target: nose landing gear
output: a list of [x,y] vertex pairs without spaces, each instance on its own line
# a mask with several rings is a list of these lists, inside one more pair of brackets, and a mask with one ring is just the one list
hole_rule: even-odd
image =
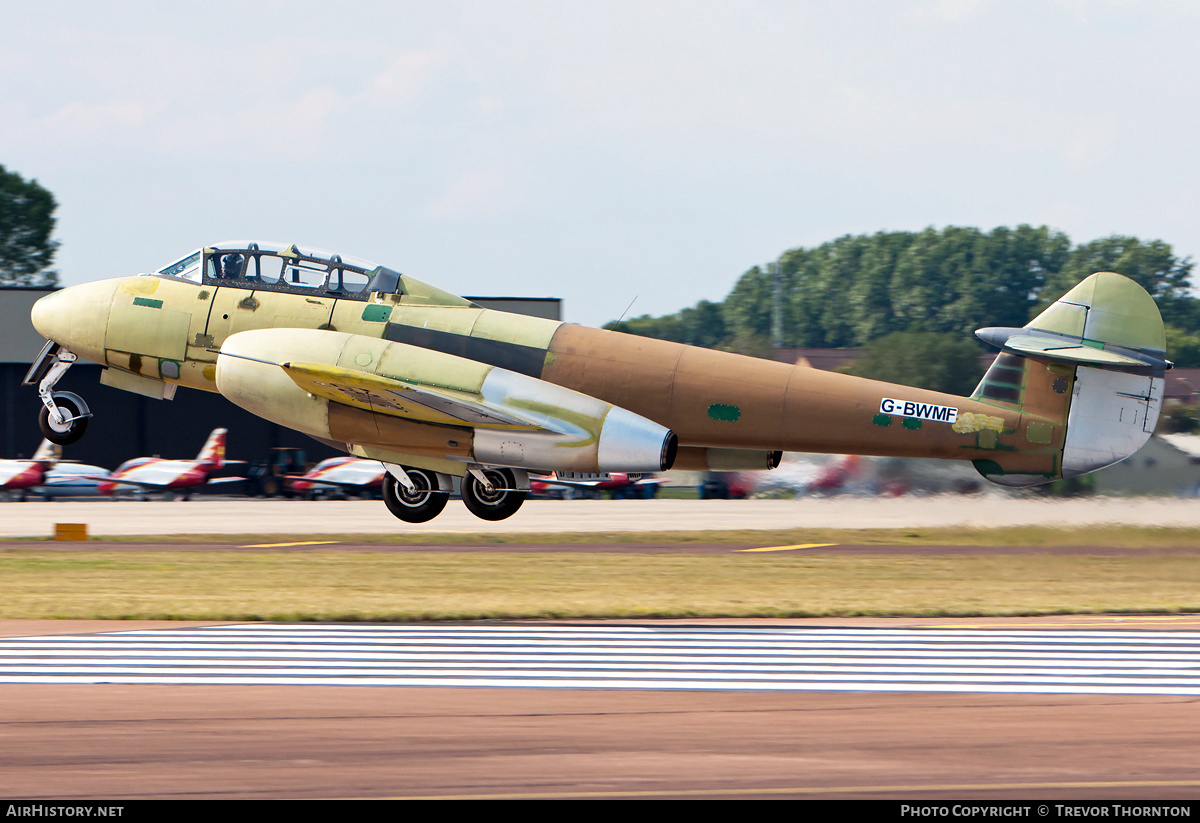
[[39,426],[45,438],[56,444],[65,446],[76,442],[84,435],[91,414],[85,402],[76,394],[69,392],[54,392],[51,396],[51,406],[43,405],[38,416]]
[[39,397],[43,404],[39,412],[39,426],[45,438],[59,445],[69,445],[78,441],[86,431],[88,420],[92,415],[85,401],[73,392],[53,392],[54,386],[67,370],[77,359],[77,355],[63,348],[53,341],[48,341],[24,378],[23,385],[37,385]]

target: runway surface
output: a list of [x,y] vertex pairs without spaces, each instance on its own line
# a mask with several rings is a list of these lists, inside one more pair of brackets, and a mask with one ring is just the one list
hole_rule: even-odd
[[190,501],[124,501],[101,500],[0,503],[0,538],[52,537],[55,523],[86,523],[90,535],[251,534],[406,533],[514,533],[833,528],[895,528],[952,526],[997,527],[1027,524],[1067,528],[1108,523],[1150,526],[1200,527],[1200,506],[1193,500],[1173,498],[1104,498],[1052,500],[982,494],[978,495],[890,498],[831,497],[788,500],[530,500],[511,518],[495,523],[472,517],[459,501],[451,501],[444,512],[429,523],[406,524],[391,516],[381,501],[312,501],[200,498]]
[[[0,624],[0,792],[11,798],[85,799],[114,798],[569,797],[851,797],[921,799],[1200,798],[1200,713],[1195,712],[1200,620],[1166,615],[985,620],[955,619],[536,623],[384,626],[152,624],[50,621]],[[521,532],[964,525],[1123,523],[1200,526],[1200,508],[1189,501],[1069,501],[1063,504],[981,497],[900,500],[710,501],[531,501],[514,518],[495,525],[474,519],[455,502],[435,521],[415,528],[392,519],[377,501],[42,502],[1,504],[0,536],[47,537],[56,522],[82,522],[98,534],[307,534],[397,531]],[[42,543],[37,548],[117,550],[119,543]],[[888,548],[846,546],[822,551],[879,552]],[[432,545],[387,547],[396,551],[445,551]],[[646,547],[612,545],[591,551],[646,551]],[[736,551],[730,545],[659,550]],[[946,547],[907,547],[908,552],[946,552]],[[343,543],[311,550],[354,551]]]
[[0,683],[101,683],[199,685],[510,687],[557,689],[686,689],[690,690],[931,692],[1200,695],[1200,632],[1090,631],[668,626],[400,625],[256,624],[0,639]]
[[848,797],[904,799],[1200,799],[1200,713],[1195,712],[1197,620],[1190,617],[1093,617],[1004,620],[678,621],[646,624],[532,623],[437,626],[151,625],[96,632],[112,624],[0,623],[3,678],[0,690],[0,789],[6,797],[51,799],[436,797],[443,798],[707,798]]

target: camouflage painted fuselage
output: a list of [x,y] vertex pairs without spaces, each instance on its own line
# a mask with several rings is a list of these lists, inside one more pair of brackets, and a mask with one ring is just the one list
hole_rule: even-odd
[[[404,276],[391,294],[375,291],[347,295],[318,290],[304,295],[251,283],[193,282],[163,275],[142,275],[77,286],[44,299],[35,310],[35,325],[50,338],[69,341],[72,352],[110,367],[105,383],[159,397],[164,383],[217,392],[217,354],[231,335],[257,329],[329,330],[327,351],[313,351],[313,335],[277,335],[280,349],[254,355],[267,361],[306,360],[383,377],[420,382],[467,395],[478,393],[492,371],[502,369],[594,397],[668,427],[679,438],[678,468],[719,467],[726,449],[765,453],[777,450],[964,459],[1005,474],[1058,475],[1076,367],[1019,358],[1005,369],[994,366],[974,400],[738,355],[485,309]],[[459,474],[472,451],[472,430],[454,422],[381,415],[349,403],[325,402],[295,412],[302,431],[343,445],[354,454]],[[261,402],[304,403],[264,391]],[[987,397],[987,380],[1001,384],[1004,390]]]

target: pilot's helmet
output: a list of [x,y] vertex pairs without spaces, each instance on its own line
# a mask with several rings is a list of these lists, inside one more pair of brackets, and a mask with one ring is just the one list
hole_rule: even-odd
[[244,260],[243,256],[237,252],[223,256],[222,263],[223,274],[226,279],[235,279],[241,276],[241,267]]

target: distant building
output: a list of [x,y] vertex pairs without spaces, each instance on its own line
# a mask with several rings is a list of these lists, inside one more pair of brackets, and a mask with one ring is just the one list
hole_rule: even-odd
[[860,348],[774,348],[770,359],[789,364],[803,365],[826,371],[837,371],[852,365],[866,353],[866,349]]
[[1167,371],[1164,390],[1164,406],[1178,405],[1183,406],[1195,406],[1200,400],[1200,368],[1176,368]]
[[464,296],[464,298],[473,302],[484,308],[504,311],[528,316],[554,320],[562,320],[562,299],[550,297],[539,298],[525,297],[482,297]]
[[1144,447],[1128,458],[1095,474],[1093,487],[1097,493],[1108,494],[1195,496],[1200,492],[1200,436],[1185,434],[1153,435]]

